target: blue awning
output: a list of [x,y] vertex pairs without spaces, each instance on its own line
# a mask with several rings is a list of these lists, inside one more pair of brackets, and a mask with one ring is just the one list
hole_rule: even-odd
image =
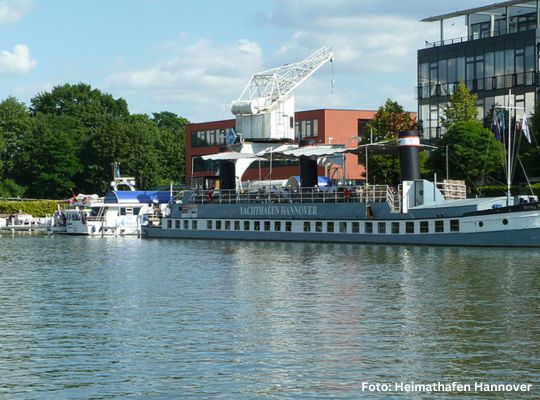
[[106,203],[136,203],[149,204],[153,203],[164,204],[168,203],[170,199],[170,191],[110,191],[105,194],[104,201]]

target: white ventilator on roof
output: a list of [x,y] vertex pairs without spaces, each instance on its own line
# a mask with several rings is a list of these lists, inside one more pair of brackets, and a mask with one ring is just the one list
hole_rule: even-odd
[[330,48],[324,47],[302,61],[260,72],[252,76],[239,98],[231,103],[231,113],[236,116],[236,131],[242,134],[245,139],[266,140],[294,140],[294,98],[292,94],[293,90],[327,62],[333,60],[333,54]]

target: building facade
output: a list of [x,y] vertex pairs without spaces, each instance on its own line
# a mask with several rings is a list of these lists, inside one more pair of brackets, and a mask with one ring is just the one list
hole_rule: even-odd
[[[377,111],[369,110],[349,110],[322,109],[295,112],[295,143],[302,141],[319,144],[343,145],[345,147],[355,147],[369,136],[367,125]],[[226,143],[226,135],[231,128],[235,128],[235,119],[189,124],[186,128],[186,176],[191,177],[211,176],[216,174],[219,166],[218,162],[202,160],[201,155],[214,154],[224,150]],[[299,175],[299,166],[297,161],[280,160],[273,162],[271,170],[268,162],[254,162],[245,173],[241,180],[286,179],[290,177]],[[337,164],[327,168],[320,167],[319,175],[324,175],[334,179],[344,179],[352,181],[358,181],[363,179],[364,167],[357,155],[347,154],[345,160],[345,169]]]
[[[477,106],[479,119],[483,119],[491,112],[494,106],[512,105],[519,108],[518,118],[522,118],[523,112],[531,115],[538,95],[538,67],[540,47],[539,12],[539,1],[507,1],[475,8],[427,18],[422,22],[440,22],[440,40],[432,43],[425,42],[427,47],[418,51],[418,120],[423,129],[423,138],[428,139],[436,139],[445,133],[441,123],[444,110],[460,82],[464,82],[470,90],[478,95]],[[465,36],[451,39],[444,39],[444,22],[456,18],[465,18]]]

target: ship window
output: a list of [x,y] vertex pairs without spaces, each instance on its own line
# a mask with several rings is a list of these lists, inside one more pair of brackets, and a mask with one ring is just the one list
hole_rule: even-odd
[[167,228],[170,229],[172,228],[172,220],[168,219],[170,220],[167,220]]
[[305,221],[304,224],[304,232],[310,232],[311,230],[311,222],[307,221]]
[[373,226],[372,222],[366,222],[365,225],[365,233],[373,233]]
[[212,228],[212,220],[207,220],[207,229],[211,230]]
[[383,234],[387,233],[386,232],[386,223],[384,222],[379,222],[378,225],[378,233]]
[[137,207],[133,209],[133,215],[139,215],[141,208],[139,207]]
[[231,226],[231,222],[230,220],[226,220],[225,223],[225,230],[230,230]]
[[198,229],[197,227],[198,223],[197,225],[197,220],[193,220],[192,223],[192,228],[193,230],[197,230]]
[[123,215],[133,215],[133,208],[127,208],[125,210],[125,214]]
[[478,223],[479,227],[483,227],[483,222],[481,221]]
[[459,232],[460,228],[459,224],[459,220],[455,219],[454,220],[450,220],[450,231],[453,232]]
[[285,231],[290,232],[291,232],[292,228],[292,223],[290,221],[286,221],[288,222],[285,222]]
[[260,221],[254,221],[254,229],[255,231],[259,231],[260,229]]
[[234,230],[240,230],[240,221],[234,221]]
[[440,233],[440,232],[444,232],[444,221],[440,220],[436,220],[438,221],[435,221],[435,232]]
[[281,222],[279,221],[275,221],[274,224],[274,231],[281,231]]
[[322,223],[321,221],[317,221],[316,223],[315,221],[315,231],[318,232],[322,232]]
[[505,225],[509,224],[508,223],[508,221],[505,217],[505,219],[503,219],[502,223]]
[[355,233],[359,233],[359,222],[352,222],[352,232]]
[[414,222],[410,221],[406,222],[406,233],[410,234],[413,233],[414,233]]
[[421,221],[420,224],[420,233],[427,233],[429,232],[429,228],[428,221]]
[[392,234],[399,234],[400,232],[400,223],[398,222],[392,222]]
[[270,231],[271,225],[270,221],[264,221],[264,230],[266,231]]
[[339,225],[339,229],[340,233],[347,233],[347,222],[340,222]]
[[180,229],[180,220],[175,220],[175,229]]
[[214,229],[218,230],[221,230],[222,226],[222,221],[220,220],[216,220],[215,225],[216,223],[216,228]]
[[188,229],[188,222],[189,221],[185,220],[183,222],[183,229]]
[[333,233],[334,231],[334,222],[327,222],[327,232]]
[[244,229],[245,231],[249,231],[250,229],[250,221],[244,221]]

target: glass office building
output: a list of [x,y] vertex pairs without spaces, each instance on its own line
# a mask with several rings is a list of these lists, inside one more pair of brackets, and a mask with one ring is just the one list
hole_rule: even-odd
[[[539,12],[539,1],[508,1],[423,19],[422,22],[440,22],[440,40],[432,43],[426,42],[426,48],[418,50],[418,119],[423,129],[424,139],[436,139],[445,133],[440,123],[444,109],[459,83],[463,81],[471,91],[478,95],[477,105],[479,119],[484,118],[494,105],[507,105],[509,101],[515,106],[524,108],[529,116],[533,111],[539,85],[538,68],[540,48]],[[444,22],[459,17],[465,18],[466,35],[461,38],[444,39]]]

